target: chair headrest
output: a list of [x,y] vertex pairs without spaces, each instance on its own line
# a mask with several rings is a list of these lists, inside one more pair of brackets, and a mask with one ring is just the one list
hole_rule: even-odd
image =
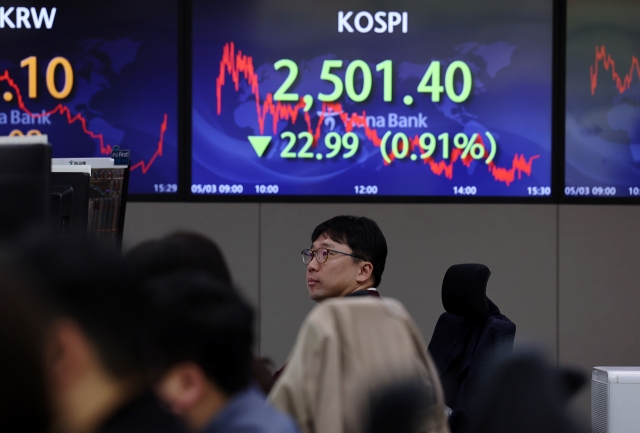
[[487,282],[491,273],[488,267],[482,264],[458,264],[450,267],[447,271],[444,277],[442,287],[442,300],[445,310],[450,313],[459,316],[471,318],[482,318],[487,316],[492,310],[498,308],[486,297],[486,288]]

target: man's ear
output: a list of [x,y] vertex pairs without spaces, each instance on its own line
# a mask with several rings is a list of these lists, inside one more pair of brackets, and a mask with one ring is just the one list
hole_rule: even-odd
[[356,278],[356,281],[361,284],[367,281],[372,275],[373,269],[373,264],[367,261],[363,261],[360,265],[359,273],[358,274]]
[[69,386],[75,382],[79,376],[84,375],[94,361],[93,347],[87,338],[84,332],[76,322],[70,319],[58,319],[52,323],[47,334],[45,349],[45,360],[47,369],[56,385],[64,388]]
[[184,362],[175,366],[165,373],[156,386],[157,395],[168,405],[172,412],[178,415],[183,415],[190,409],[197,405],[206,393],[207,379],[204,373],[199,366],[191,362]]

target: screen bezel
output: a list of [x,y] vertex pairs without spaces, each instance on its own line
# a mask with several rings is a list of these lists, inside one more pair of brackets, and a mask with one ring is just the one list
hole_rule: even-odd
[[[182,126],[186,131],[180,135],[184,140],[183,144],[184,176],[180,178],[184,183],[178,187],[185,195],[185,201],[194,202],[264,203],[476,203],[499,204],[556,204],[559,198],[558,162],[565,159],[558,159],[559,142],[564,143],[564,119],[554,114],[560,108],[564,113],[564,56],[564,51],[556,48],[565,42],[565,20],[566,0],[553,0],[552,9],[552,67],[551,132],[552,149],[551,154],[551,195],[545,197],[531,196],[421,196],[329,195],[277,195],[273,196],[261,195],[223,195],[213,194],[209,195],[193,194],[190,189],[192,174],[191,110],[192,34],[192,15],[191,2],[185,2],[184,28],[188,31],[182,37],[184,43],[183,48],[184,83],[181,87],[183,106],[181,119],[185,122]],[[130,196],[131,201],[136,200],[137,196]],[[152,199],[144,201],[156,201]]]
[[640,196],[636,197],[607,197],[585,196],[568,196],[564,194],[566,178],[566,137],[565,133],[566,105],[566,81],[567,29],[568,9],[566,0],[558,1],[559,4],[557,9],[562,15],[561,21],[562,27],[562,39],[560,44],[556,48],[554,45],[554,52],[558,51],[562,58],[556,59],[555,53],[554,56],[554,62],[558,59],[562,67],[561,76],[558,77],[558,82],[561,78],[563,86],[560,93],[553,98],[561,99],[561,106],[554,107],[555,113],[562,113],[556,115],[554,121],[560,125],[562,130],[558,132],[557,141],[556,158],[557,164],[555,168],[557,175],[556,192],[558,204],[589,205],[636,205],[640,204]]
[[[188,58],[190,39],[189,27],[190,23],[190,1],[176,0],[177,16],[176,36],[177,40],[177,101],[177,159],[176,163],[178,192],[170,194],[156,193],[127,193],[127,202],[182,202],[188,200],[185,188],[188,183],[187,174],[190,170],[190,162],[187,157],[190,153],[190,125],[186,122],[190,122],[190,117],[184,115],[189,111],[185,109],[191,102],[185,89],[190,78],[190,58]],[[188,154],[186,153],[185,146],[189,142]]]

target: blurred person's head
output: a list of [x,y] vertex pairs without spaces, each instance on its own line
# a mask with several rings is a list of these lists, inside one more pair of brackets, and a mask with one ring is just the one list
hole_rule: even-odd
[[410,380],[397,381],[382,387],[372,395],[368,411],[365,415],[369,421],[365,425],[365,433],[418,433],[424,431],[424,426],[430,426],[430,417],[433,417],[433,413],[442,409],[432,397],[429,388],[422,383],[418,377]]
[[184,271],[162,276],[148,282],[145,288],[153,300],[152,305],[154,317],[149,328],[149,365],[157,393],[175,414],[180,415],[193,430],[199,430],[221,409],[232,396],[248,386],[251,379],[251,371],[253,332],[253,312],[236,291],[222,281],[214,279],[208,273]]
[[145,304],[142,292],[129,285],[125,270],[115,251],[106,249],[86,239],[34,236],[23,240],[14,257],[17,269],[36,282],[36,295],[47,308],[47,363],[56,429],[69,433],[81,433],[94,431],[122,405],[137,395],[144,387],[143,371],[139,347],[140,320],[144,314]]
[[311,237],[312,244],[310,250],[306,250],[307,276],[307,286],[310,298],[317,302],[334,297],[342,297],[359,290],[378,287],[384,270],[387,253],[387,246],[385,238],[377,224],[372,220],[366,217],[344,216],[337,216],[322,223],[315,228]]
[[499,354],[487,368],[470,411],[467,431],[477,433],[536,433],[540,432],[557,433],[574,433],[581,431],[567,410],[567,402],[584,384],[586,380],[584,375],[575,370],[550,366],[538,352],[530,349],[517,351],[512,354]]
[[[231,274],[223,254],[217,244],[209,238],[197,233],[185,231],[179,231],[157,239],[145,241],[137,245],[128,252],[124,259],[138,283],[142,285],[146,281],[162,275],[179,271],[200,271],[204,272],[228,285],[232,285]],[[253,377],[264,392],[268,393],[273,384],[273,372],[272,362],[267,358],[254,358],[252,370]]]
[[45,375],[44,358],[44,325],[41,308],[30,292],[31,288],[24,280],[11,271],[4,264],[0,264],[0,347],[2,351],[0,358],[0,430],[10,432],[22,431],[35,433],[48,431],[51,421],[51,416]]
[[223,281],[227,284],[231,285],[231,275],[224,257],[220,249],[214,241],[200,234],[192,232],[175,232],[159,239],[142,242],[127,253],[124,260],[131,268],[137,279],[144,280],[160,275],[180,270],[197,270],[207,272],[213,277]]

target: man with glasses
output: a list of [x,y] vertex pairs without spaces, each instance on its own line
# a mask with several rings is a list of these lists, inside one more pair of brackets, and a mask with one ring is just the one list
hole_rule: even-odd
[[[386,239],[377,224],[369,218],[343,215],[332,218],[315,227],[311,237],[312,247],[301,251],[302,262],[307,266],[306,276],[307,286],[310,298],[317,302],[332,298],[359,296],[368,296],[381,297],[377,290],[384,270],[387,253]],[[276,371],[273,377],[276,381],[286,368],[286,363],[280,370]]]
[[350,296],[380,296],[377,290],[384,270],[387,253],[387,247],[385,238],[377,224],[369,218],[350,216],[337,216],[318,225],[311,236],[312,244],[311,248],[302,251],[302,261],[307,267],[307,286],[310,298],[317,302],[330,298]]

